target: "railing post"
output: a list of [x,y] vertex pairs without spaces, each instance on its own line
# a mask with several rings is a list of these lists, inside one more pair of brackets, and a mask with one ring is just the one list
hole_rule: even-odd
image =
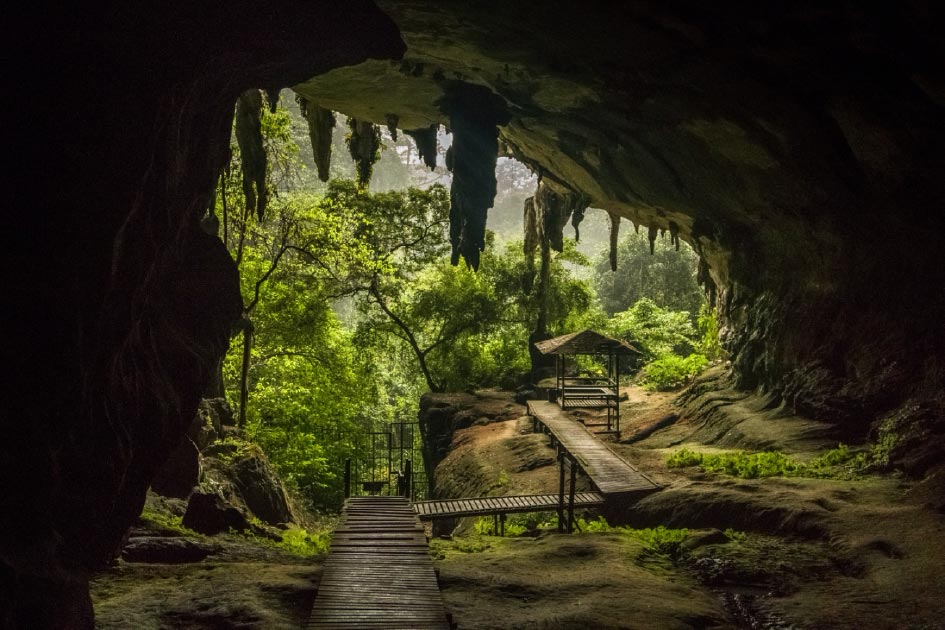
[[563,452],[559,451],[558,458],[560,463],[559,478],[559,491],[557,512],[558,516],[558,532],[564,532],[564,505],[565,483],[565,460]]
[[347,458],[345,461],[344,480],[344,495],[345,499],[350,498],[351,486],[351,459]]
[[410,458],[405,459],[404,470],[404,491],[403,495],[409,499],[412,499],[412,466]]

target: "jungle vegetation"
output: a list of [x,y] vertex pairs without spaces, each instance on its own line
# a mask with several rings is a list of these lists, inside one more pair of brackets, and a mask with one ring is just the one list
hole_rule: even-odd
[[[215,211],[221,236],[239,268],[245,309],[243,333],[235,335],[223,366],[223,393],[240,412],[243,436],[261,447],[293,489],[315,509],[337,508],[341,493],[341,461],[356,456],[365,436],[394,422],[416,422],[418,400],[425,391],[462,391],[485,387],[513,388],[529,380],[530,362],[526,343],[537,314],[535,290],[526,291],[521,221],[522,201],[537,179],[522,165],[503,157],[497,170],[499,195],[490,218],[489,240],[478,272],[448,263],[449,173],[442,165],[431,171],[423,166],[409,137],[378,129],[382,142],[369,187],[355,182],[355,165],[346,157],[343,118],[336,123],[330,181],[323,183],[316,178],[305,124],[295,104],[284,97],[275,111],[262,110],[261,123],[268,159],[269,207],[261,218],[248,210],[241,186],[239,145],[232,141],[232,161],[217,190]],[[563,252],[554,256],[550,277],[548,327],[556,335],[588,327],[629,340],[644,352],[643,382],[656,390],[679,386],[720,354],[713,313],[705,307],[695,279],[697,256],[685,245],[678,251],[659,241],[652,257],[646,237],[630,232],[618,244],[618,273],[609,270],[605,213],[589,211],[581,245],[567,237]],[[245,336],[251,337],[248,360],[244,361]]]

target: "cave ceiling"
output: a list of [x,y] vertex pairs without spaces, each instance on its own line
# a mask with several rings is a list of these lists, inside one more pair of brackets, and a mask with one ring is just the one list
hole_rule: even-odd
[[[797,264],[796,250],[784,251],[781,241],[806,246],[804,259],[821,266],[820,252],[837,246],[853,208],[906,184],[914,156],[942,137],[940,119],[945,98],[940,67],[934,62],[943,45],[931,36],[919,4],[885,16],[859,10],[855,4],[824,9],[808,3],[772,6],[698,6],[687,2],[610,4],[484,2],[474,3],[381,0],[378,4],[397,23],[408,49],[400,61],[375,60],[330,71],[293,87],[308,100],[359,119],[386,125],[393,114],[402,130],[449,123],[450,95],[458,84],[482,86],[494,94],[510,120],[500,126],[500,149],[534,167],[544,178],[588,196],[592,204],[634,221],[668,230],[673,226],[708,259],[718,282],[729,282],[733,253],[747,240],[770,271]],[[906,46],[900,30],[914,26]]]

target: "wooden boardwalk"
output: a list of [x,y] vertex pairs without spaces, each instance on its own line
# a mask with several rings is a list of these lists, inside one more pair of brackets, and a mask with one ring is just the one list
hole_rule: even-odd
[[449,630],[450,626],[427,547],[426,537],[414,511],[405,497],[353,497],[346,501],[341,523],[335,530],[329,553],[324,565],[312,613],[305,628],[324,630],[380,629]]
[[[415,510],[421,520],[431,520],[437,518],[446,518],[557,510],[559,503],[559,494],[543,494],[541,495],[486,497],[463,499],[420,501],[413,504]],[[575,494],[574,507],[588,507],[604,504],[604,497],[596,492],[580,492]]]
[[578,464],[594,485],[603,495],[614,494],[643,494],[658,490],[660,486],[610,449],[597,437],[591,433],[581,424],[567,415],[557,404],[544,401],[527,401],[528,414],[544,426],[554,439]]

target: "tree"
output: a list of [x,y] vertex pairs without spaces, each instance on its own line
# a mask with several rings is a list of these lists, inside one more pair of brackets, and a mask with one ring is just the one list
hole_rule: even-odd
[[658,238],[654,244],[654,253],[650,254],[650,243],[645,233],[631,232],[619,241],[617,252],[617,272],[610,271],[609,251],[601,251],[594,259],[594,284],[604,310],[610,315],[628,309],[642,298],[646,297],[662,308],[696,314],[704,298],[696,280],[698,256],[687,244],[681,243],[678,252],[666,239]]

